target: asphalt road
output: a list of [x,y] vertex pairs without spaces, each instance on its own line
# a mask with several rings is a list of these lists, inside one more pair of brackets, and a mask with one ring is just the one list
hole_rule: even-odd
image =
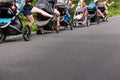
[[104,22],[99,25],[92,25],[89,27],[85,27],[77,28],[72,31],[66,30],[68,31],[62,31],[58,34],[55,33],[42,35],[43,36],[34,34],[32,37],[31,41],[25,43],[21,36],[13,37],[7,39],[5,43],[0,44],[0,80],[120,80],[120,17],[116,17],[109,20],[109,22]]

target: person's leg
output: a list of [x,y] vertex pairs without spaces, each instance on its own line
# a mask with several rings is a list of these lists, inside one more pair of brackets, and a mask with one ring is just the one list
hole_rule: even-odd
[[60,27],[60,12],[56,9],[55,8],[54,12],[57,16],[57,26]]
[[84,8],[84,11],[85,15],[88,14],[87,7],[86,5]]
[[104,18],[105,17],[102,12],[98,9],[97,10],[97,11],[100,15],[101,16]]
[[31,9],[27,8],[29,9],[24,9],[23,13],[24,15],[25,17],[26,15],[26,19],[27,18],[29,22],[28,26],[31,28],[32,28],[32,26],[34,23],[34,18],[31,12]]
[[70,5],[70,9],[71,9],[75,7],[75,3],[74,5],[71,0],[69,0],[68,4]]
[[28,24],[31,29],[34,23],[34,18],[32,14],[30,15],[28,15],[26,16],[29,22],[29,24]]
[[43,10],[36,7],[33,7],[31,11],[33,13],[39,13],[43,15],[44,16],[48,17],[53,18],[53,15],[51,15]]

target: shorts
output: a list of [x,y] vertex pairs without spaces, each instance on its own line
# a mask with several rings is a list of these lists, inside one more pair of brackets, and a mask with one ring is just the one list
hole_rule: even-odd
[[24,11],[23,12],[24,16],[27,16],[32,14],[31,10],[33,9],[31,8],[24,8]]

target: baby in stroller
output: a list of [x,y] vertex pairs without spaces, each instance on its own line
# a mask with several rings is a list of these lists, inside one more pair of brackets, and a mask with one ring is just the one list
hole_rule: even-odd
[[89,26],[88,22],[88,18],[86,17],[88,17],[86,12],[84,8],[82,8],[78,5],[75,11],[74,15],[73,19],[74,17],[73,21],[74,27],[77,27],[81,25],[86,24],[88,26]]
[[1,0],[0,1],[0,42],[3,42],[6,38],[7,35],[16,35],[23,34],[23,37],[25,41],[26,41],[30,40],[30,36],[31,32],[28,26],[26,25],[24,28],[21,21],[19,17],[19,14],[22,10],[25,4],[24,2],[17,0],[3,0],[5,1]]
[[79,25],[87,24],[85,25],[89,26],[88,21],[87,14],[86,5],[84,1],[85,0],[80,0],[78,3],[78,5],[75,11],[74,15],[73,19],[74,17],[73,21],[73,25],[76,27],[81,26]]
[[71,16],[68,11],[70,7],[66,4],[68,3],[62,2],[57,2],[56,7],[56,8],[60,13],[60,25],[65,27],[66,30],[66,28],[72,30],[72,26],[70,20]]

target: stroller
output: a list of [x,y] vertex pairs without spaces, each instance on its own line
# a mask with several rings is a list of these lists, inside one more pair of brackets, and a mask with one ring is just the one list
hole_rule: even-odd
[[69,9],[69,5],[68,7],[67,3],[58,2],[56,5],[56,9],[60,12],[60,25],[65,27],[66,28],[71,29],[69,30],[73,30],[73,27],[71,22],[72,20],[71,18],[70,20],[71,16],[68,11]]
[[[46,32],[50,32],[48,31],[55,30],[57,34],[58,32],[59,34],[59,29],[56,25],[56,17],[54,17],[54,19],[49,18],[44,16],[40,14],[37,14],[37,18],[36,23],[37,27],[36,34],[44,34]],[[53,0],[38,0],[40,1],[39,4],[36,4],[36,8],[37,7],[49,13],[50,14],[55,14],[53,13],[55,1]]]
[[19,14],[23,8],[25,4],[24,2],[17,0],[18,1],[12,0],[3,0],[5,1],[1,0],[0,1],[0,42],[3,42],[6,38],[8,35],[16,35],[23,34],[23,37],[25,41],[31,40],[30,39],[30,35],[31,33],[30,28],[26,25],[24,28],[21,21],[19,17]]
[[88,18],[90,19],[90,23],[96,22],[98,25],[100,21],[99,14],[97,12],[97,8],[98,8],[96,4],[94,2],[90,2],[88,5],[87,9],[88,13]]
[[105,19],[103,19],[100,15],[100,19],[103,21],[109,22],[108,21],[108,15],[107,10],[106,10],[103,2],[99,2],[98,5],[98,9],[102,12],[105,17]]
[[73,23],[74,27],[77,27],[81,25],[86,24],[88,27],[90,22],[90,21],[88,17],[87,13],[85,13],[85,9],[82,8],[78,5],[75,11],[73,18]]

